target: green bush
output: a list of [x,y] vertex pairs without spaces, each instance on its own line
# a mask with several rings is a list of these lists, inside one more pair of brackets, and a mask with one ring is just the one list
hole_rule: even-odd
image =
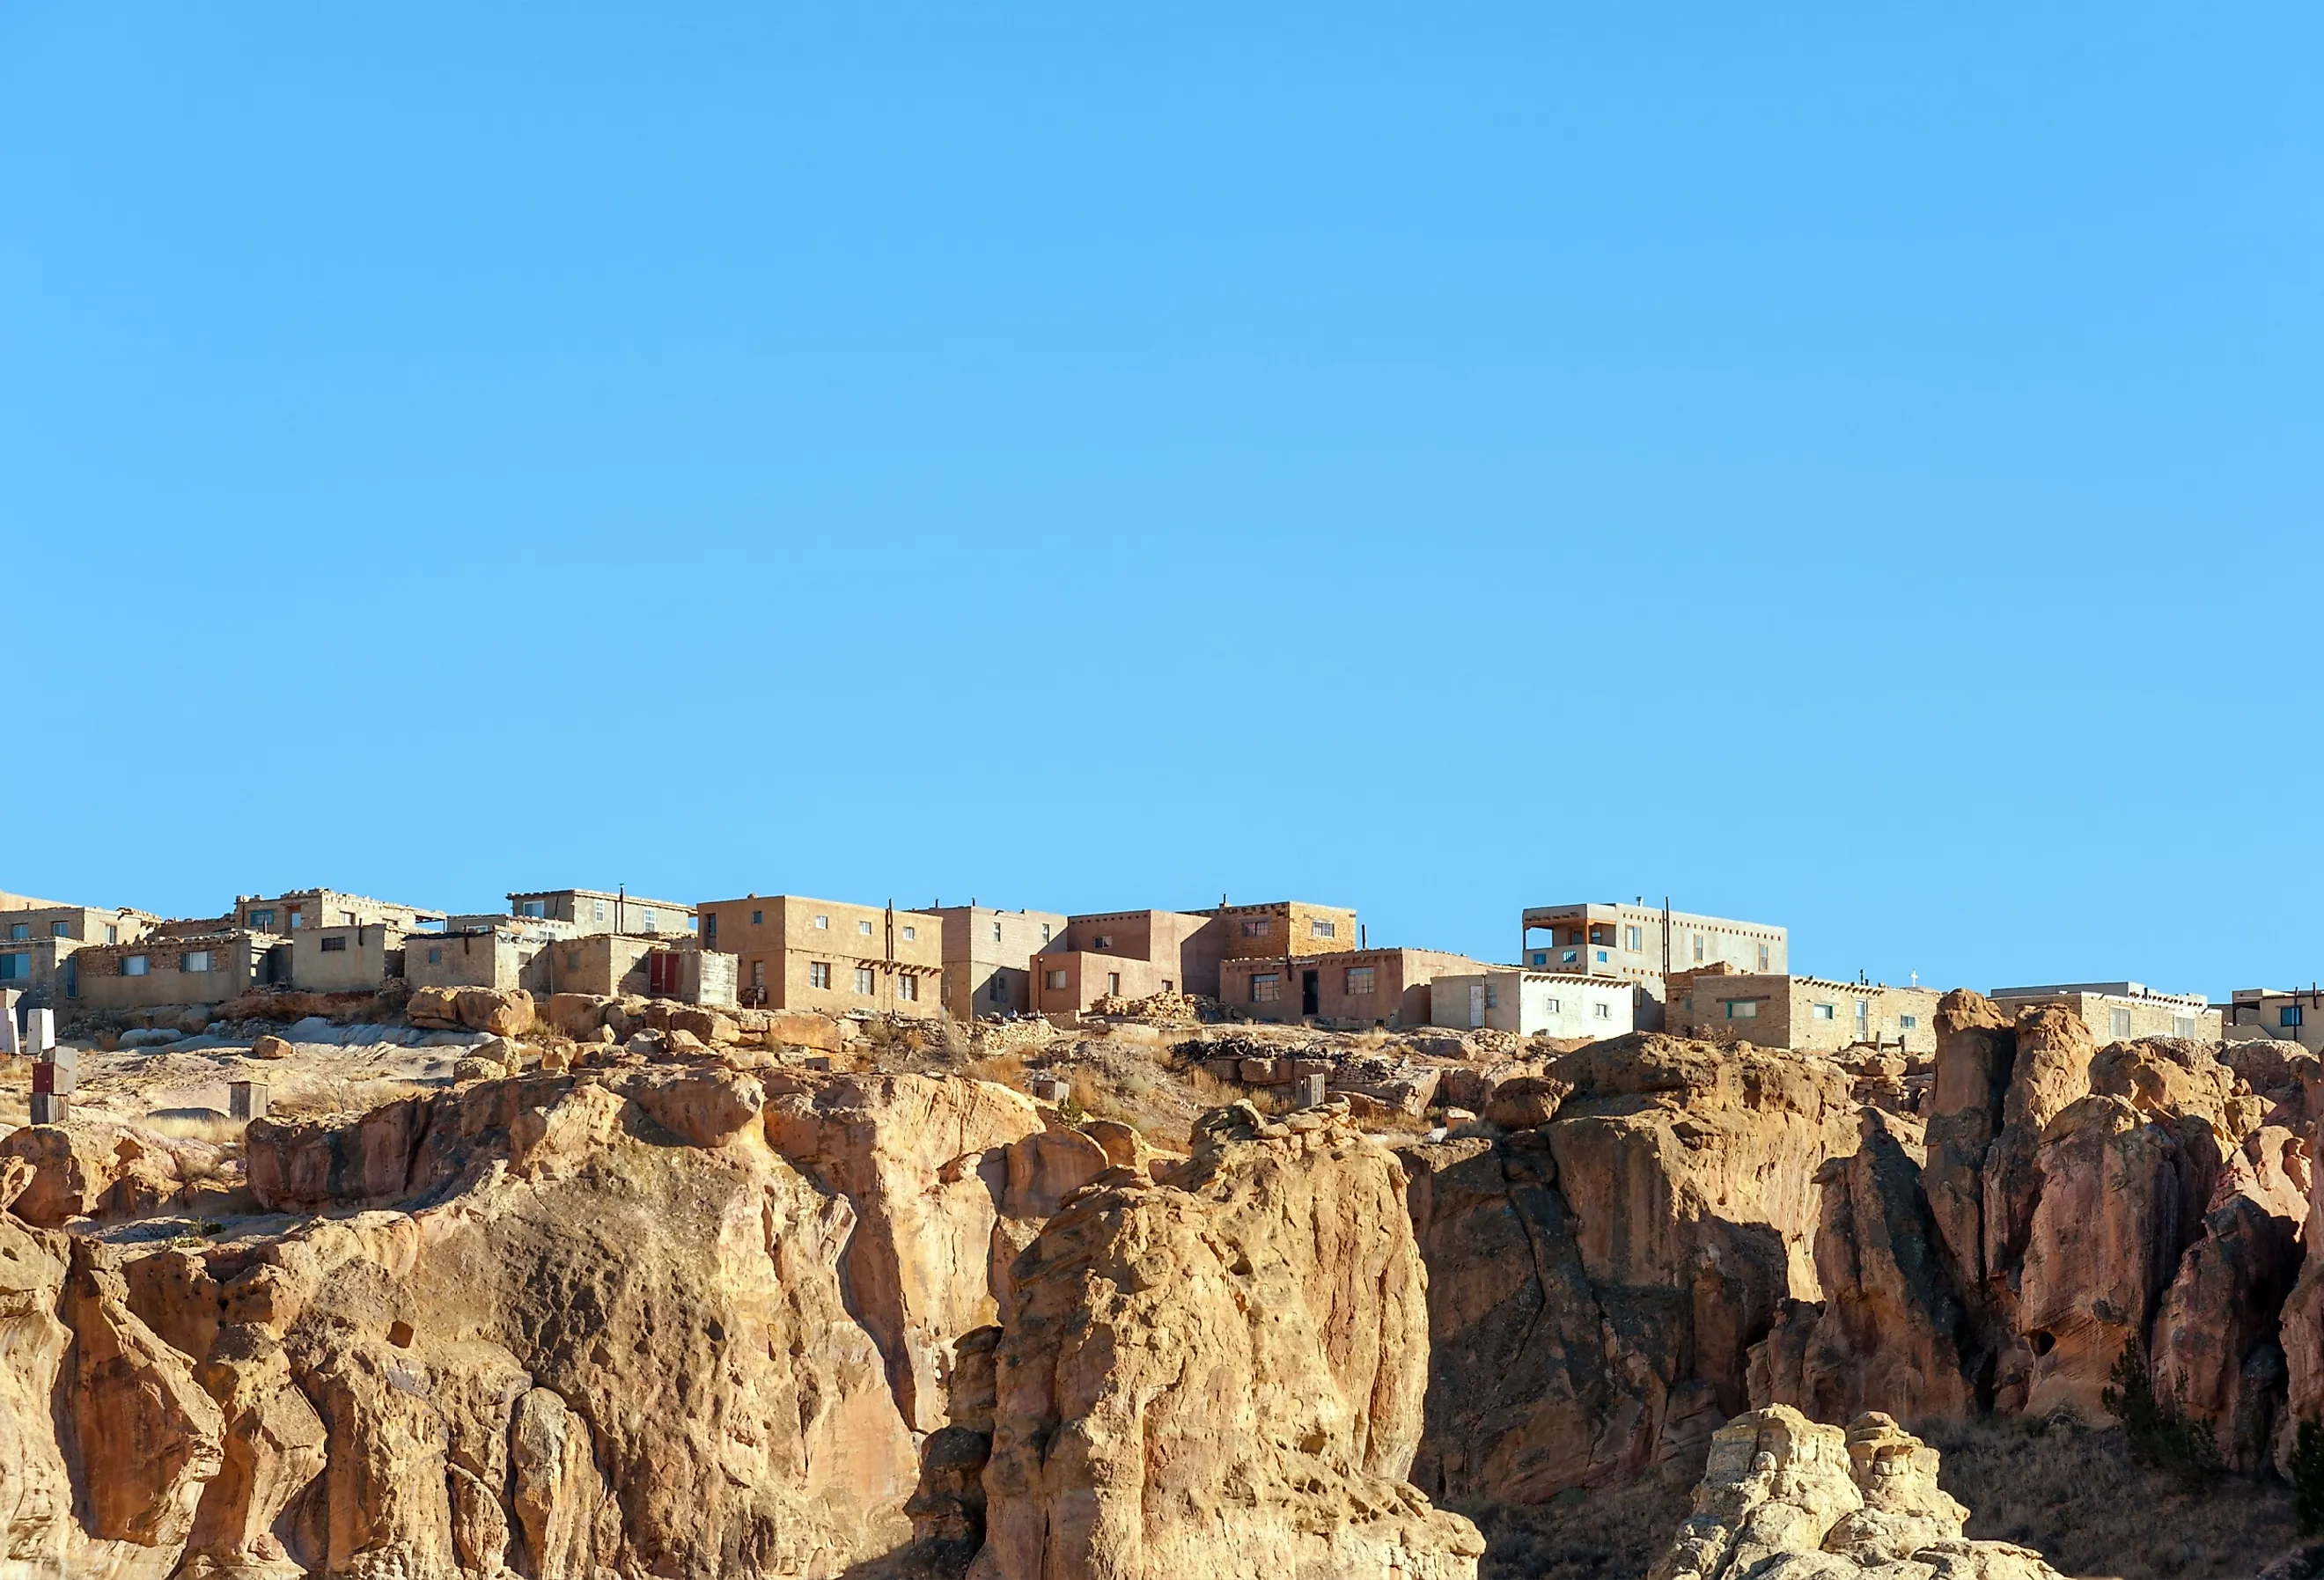
[[2135,1337],[2127,1342],[2110,1370],[2108,1385],[2100,1392],[2103,1408],[2123,1423],[2131,1453],[2143,1463],[2167,1471],[2193,1490],[2208,1484],[2220,1474],[2225,1465],[2209,1422],[2188,1417],[2181,1397],[2165,1400],[2154,1392],[2144,1347]]

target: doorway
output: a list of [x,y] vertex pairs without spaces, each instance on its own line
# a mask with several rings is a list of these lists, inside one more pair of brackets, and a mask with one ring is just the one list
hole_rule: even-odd
[[1302,1016],[1313,1016],[1319,1013],[1319,986],[1320,972],[1316,970],[1305,970],[1301,973]]

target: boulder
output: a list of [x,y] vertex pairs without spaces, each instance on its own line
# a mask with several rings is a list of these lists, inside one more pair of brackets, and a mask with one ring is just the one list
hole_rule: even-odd
[[88,1524],[91,1535],[151,1548],[172,1548],[183,1541],[190,1530],[204,1487],[223,1467],[223,1421],[217,1406],[193,1379],[184,1356],[162,1341],[131,1311],[116,1252],[92,1240],[73,1239],[62,1313],[74,1335],[70,1407],[88,1496]]
[[295,1051],[294,1045],[281,1036],[268,1033],[260,1035],[254,1039],[250,1051],[253,1058],[266,1060],[279,1060],[290,1058]]
[[536,1019],[533,997],[523,989],[500,990],[466,986],[456,991],[455,999],[459,1025],[468,1030],[487,1032],[499,1037],[517,1037],[532,1029]]
[[422,987],[414,990],[405,1005],[405,1013],[411,1024],[417,1027],[457,1030],[462,1025],[459,1006],[459,994],[462,990],[456,987]]

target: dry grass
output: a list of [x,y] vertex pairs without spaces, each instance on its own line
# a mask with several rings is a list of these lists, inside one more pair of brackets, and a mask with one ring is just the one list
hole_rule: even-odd
[[1028,1067],[1021,1057],[1012,1052],[994,1055],[972,1061],[962,1067],[961,1073],[972,1078],[1010,1086],[1020,1092],[1025,1090],[1030,1077]]
[[332,1076],[316,1077],[280,1090],[272,1100],[270,1117],[299,1120],[318,1118],[329,1115],[361,1113],[401,1099],[429,1093],[430,1086],[411,1081],[384,1076],[362,1078]]
[[172,1139],[197,1141],[217,1145],[242,1141],[246,1123],[215,1111],[176,1110],[150,1114],[135,1123],[143,1128]]
[[2133,1463],[2119,1428],[2093,1428],[2061,1419],[1994,1418],[1977,1422],[1928,1422],[1915,1428],[1943,1454],[1940,1483],[1973,1512],[1967,1531],[1972,1538],[2011,1541],[2038,1549],[2065,1575],[2121,1576],[2123,1580],[2197,1580],[2252,1575],[2296,1543],[2290,1488],[2272,1479],[2223,1476],[2204,1492],[2190,1492],[2169,1473]]

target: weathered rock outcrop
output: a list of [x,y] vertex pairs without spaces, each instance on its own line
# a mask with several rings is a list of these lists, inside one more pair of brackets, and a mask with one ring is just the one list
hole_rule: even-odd
[[999,1344],[986,1541],[973,1574],[991,1580],[1384,1574],[1442,1580],[1471,1575],[1483,1542],[1465,1519],[1434,1509],[1404,1480],[1418,1436],[1426,1364],[1425,1279],[1404,1207],[1402,1176],[1389,1155],[1320,1113],[1276,1125],[1242,1104],[1206,1118],[1191,1160],[1166,1185],[1116,1169],[1069,1200],[1011,1268],[1011,1314]]
[[2030,1548],[1963,1538],[1967,1511],[1937,1486],[1938,1454],[1880,1413],[1861,1414],[1848,1429],[1814,1423],[1789,1408],[1778,1406],[1745,1414],[1716,1432],[1691,1517],[1651,1573],[1652,1580],[1839,1580],[1877,1573],[1887,1580],[2050,1580],[2057,1573]]
[[1425,1433],[1414,1479],[1433,1496],[1543,1501],[1568,1487],[1609,1484],[1699,1454],[1713,1428],[1748,1401],[1748,1354],[1797,1301],[1814,1298],[1820,1169],[1857,1150],[1858,1122],[1847,1076],[1829,1061],[1786,1053],[1727,1049],[1653,1035],[1618,1039],[1562,1056],[1522,1094],[1550,1117],[1531,1129],[1407,1149],[1411,1210],[1429,1270],[1433,1355]]

